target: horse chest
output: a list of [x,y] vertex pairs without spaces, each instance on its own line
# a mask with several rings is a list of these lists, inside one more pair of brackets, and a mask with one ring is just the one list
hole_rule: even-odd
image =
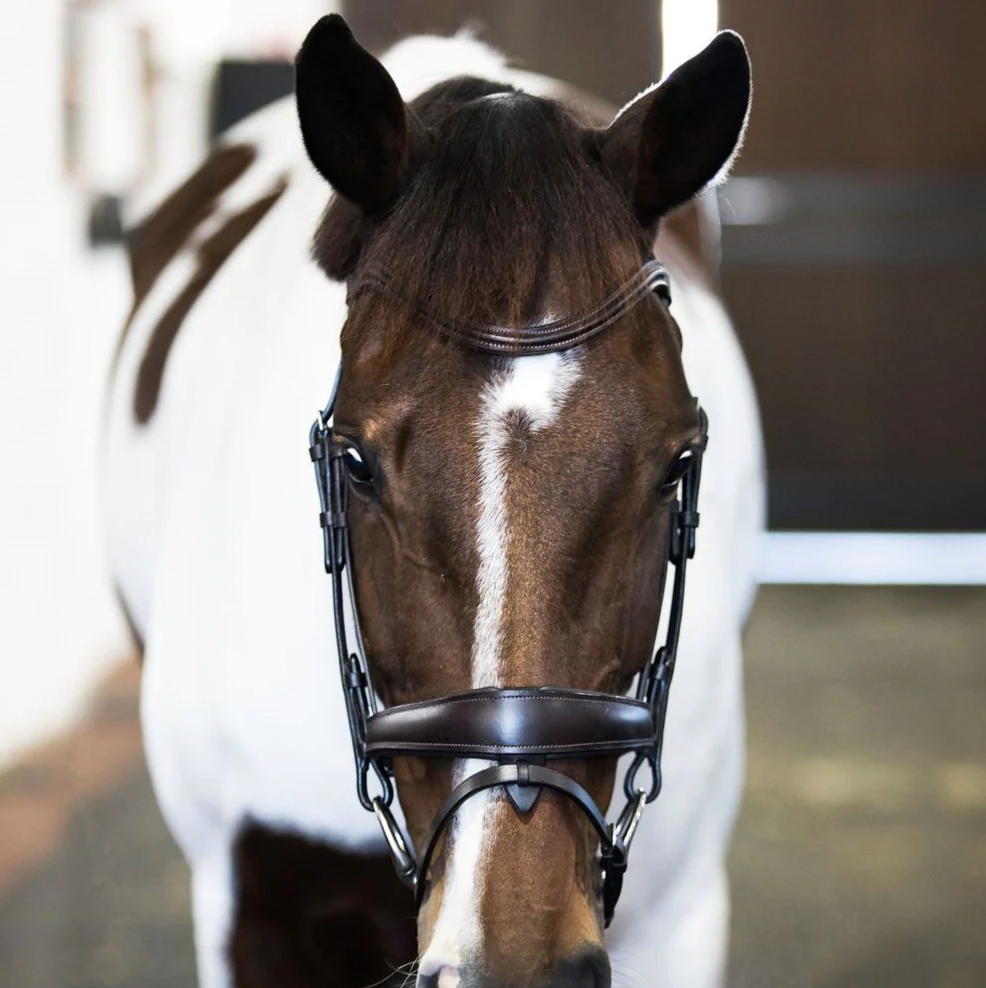
[[245,818],[256,818],[352,844],[374,835],[357,804],[337,799],[340,789],[349,785],[352,768],[330,637],[330,612],[319,554],[317,508],[303,446],[314,395],[322,393],[338,362],[338,331],[344,317],[343,289],[318,275],[302,251],[282,247],[305,239],[298,235],[299,215],[311,216],[311,205],[291,189],[263,229],[230,259],[187,319],[170,353],[158,405],[149,423],[136,425],[130,412],[135,370],[147,333],[139,321],[132,328],[118,367],[106,459],[107,499],[113,568],[147,642],[142,711],[150,765],[162,808],[180,843],[193,861],[209,844],[226,843]]
[[[373,834],[353,803],[340,801],[336,793],[351,784],[352,765],[330,636],[330,614],[321,567],[307,463],[290,455],[291,414],[287,413],[280,428],[272,414],[267,428],[247,433],[227,430],[216,470],[208,472],[202,450],[186,449],[184,455],[200,469],[185,471],[189,489],[173,491],[174,519],[166,523],[154,580],[145,674],[144,723],[150,759],[162,801],[177,832],[189,831],[189,843],[228,838],[247,816],[353,844]],[[159,781],[173,779],[173,793]]]

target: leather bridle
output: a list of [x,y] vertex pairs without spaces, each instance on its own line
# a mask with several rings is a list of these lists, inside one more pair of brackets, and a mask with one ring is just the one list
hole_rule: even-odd
[[[472,349],[492,354],[514,356],[565,350],[585,342],[615,323],[642,300],[654,293],[670,306],[670,282],[666,269],[656,260],[650,259],[623,284],[601,302],[575,315],[549,322],[520,328],[489,325],[462,324],[420,306],[416,307],[417,313],[428,326],[450,340],[461,343]],[[386,270],[369,266],[350,286],[347,301],[351,302],[360,295],[369,291],[392,298],[401,299],[400,293],[395,290]]]
[[[330,574],[338,657],[356,766],[357,794],[363,807],[376,814],[399,877],[413,890],[419,906],[426,890],[430,863],[440,837],[453,814],[471,795],[501,786],[521,813],[531,812],[542,787],[564,794],[581,808],[599,836],[603,914],[608,927],[622,888],[629,850],[645,805],[656,800],[661,788],[661,757],[668,695],[677,655],[684,599],[686,563],[694,554],[702,457],[707,441],[707,419],[700,407],[701,437],[681,454],[683,472],[671,508],[667,559],[675,568],[666,640],[639,674],[634,697],[555,687],[485,688],[379,709],[369,679],[355,595],[353,555],[348,520],[349,485],[344,461],[345,445],[337,441],[330,423],[341,373],[340,365],[331,399],[310,428],[309,445],[318,485],[326,571]],[[613,324],[653,291],[670,303],[667,273],[652,259],[605,301],[582,314],[556,323],[518,330],[491,326],[466,330],[421,313],[442,334],[477,349],[509,356],[565,349],[578,344]],[[403,756],[487,759],[496,764],[471,774],[454,787],[436,815],[425,843],[416,856],[391,811],[395,793],[393,758]],[[622,783],[627,802],[614,824],[609,822],[586,788],[550,764],[556,760],[629,754],[634,755]],[[386,290],[386,280],[373,276],[356,289]],[[646,763],[651,775],[647,786],[638,785],[638,773]],[[371,796],[369,779],[371,769],[381,791]],[[353,644],[350,648],[346,616],[347,596]]]

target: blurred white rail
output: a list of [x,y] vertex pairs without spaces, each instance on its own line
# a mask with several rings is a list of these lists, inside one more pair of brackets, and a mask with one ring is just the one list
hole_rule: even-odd
[[969,585],[986,584],[986,533],[917,533],[771,532],[764,535],[759,574],[762,583],[875,585],[884,584]]

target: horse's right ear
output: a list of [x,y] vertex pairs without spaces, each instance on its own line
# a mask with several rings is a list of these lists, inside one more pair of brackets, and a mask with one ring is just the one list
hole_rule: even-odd
[[320,19],[309,32],[295,59],[296,101],[303,141],[311,162],[336,191],[361,208],[364,214],[382,212],[394,204],[407,180],[409,167],[428,138],[404,102],[395,83],[381,63],[359,45],[342,17],[334,13]]

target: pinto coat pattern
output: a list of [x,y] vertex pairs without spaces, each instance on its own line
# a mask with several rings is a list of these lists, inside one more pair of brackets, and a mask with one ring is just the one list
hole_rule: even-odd
[[[374,821],[355,800],[347,723],[338,676],[310,465],[305,454],[306,430],[336,375],[347,312],[346,289],[312,262],[309,245],[330,193],[303,153],[294,106],[287,100],[258,114],[236,129],[193,177],[142,226],[133,246],[135,303],[119,348],[108,401],[103,471],[109,554],[121,595],[145,646],[142,715],[149,766],[162,813],[191,866],[196,947],[201,988],[338,985],[368,986],[422,954],[421,984],[466,988],[461,951],[479,942],[501,898],[480,896],[491,833],[480,801],[456,822],[441,906],[414,936],[413,905],[389,870]],[[743,750],[740,631],[753,596],[753,556],[763,511],[762,451],[755,397],[740,349],[720,302],[670,238],[657,246],[670,270],[688,388],[701,398],[712,425],[702,487],[700,548],[690,572],[681,647],[664,744],[664,793],[641,823],[619,911],[605,941],[616,985],[714,988],[722,978],[729,909],[724,857],[741,787]],[[489,685],[502,674],[513,597],[508,576],[505,453],[522,430],[531,444],[563,430],[590,372],[578,353],[517,358],[475,385],[478,415],[461,426],[478,435],[474,537],[476,599],[468,685]],[[407,101],[438,83],[464,74],[548,97],[565,95],[558,83],[509,68],[500,56],[469,37],[410,39],[382,60]],[[642,224],[651,224],[673,199],[691,191],[643,189],[634,205]],[[359,249],[339,238],[327,245],[321,231],[321,267],[343,276]],[[733,151],[735,134],[704,165],[711,178]],[[358,183],[340,188],[355,201],[376,194]],[[631,120],[643,104],[622,111]]]

